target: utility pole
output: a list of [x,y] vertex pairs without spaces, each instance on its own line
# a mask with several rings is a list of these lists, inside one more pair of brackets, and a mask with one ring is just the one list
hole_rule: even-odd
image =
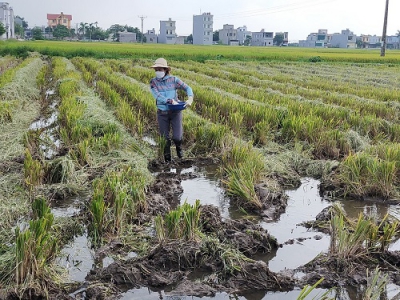
[[388,10],[389,0],[386,0],[385,14],[384,19],[383,31],[382,38],[382,43],[381,52],[380,56],[385,56],[386,44],[386,38],[387,40],[386,34],[387,26]]
[[143,22],[144,18],[148,18],[147,17],[142,15],[143,16],[138,16],[141,20],[141,42],[143,45],[143,35],[144,37],[143,28]]

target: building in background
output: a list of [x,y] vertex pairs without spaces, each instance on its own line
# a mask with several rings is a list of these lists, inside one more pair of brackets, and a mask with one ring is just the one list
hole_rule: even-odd
[[300,40],[299,42],[299,46],[301,47],[322,48],[328,47],[329,44],[331,39],[332,35],[328,34],[328,30],[326,29],[320,29],[315,33],[311,33],[308,35],[306,40]]
[[125,30],[125,31],[119,33],[119,42],[124,43],[133,43],[137,41],[136,37],[136,33],[132,32],[129,32]]
[[213,16],[212,14],[208,12],[209,13],[204,13],[201,15],[194,15],[193,18],[193,44],[198,45],[212,45],[213,41]]
[[7,2],[0,2],[0,21],[3,25],[6,31],[1,37],[0,35],[0,39],[4,39],[15,38],[14,17],[14,12],[12,8]]
[[154,28],[152,29],[147,31],[146,35],[145,33],[144,35],[146,39],[146,43],[156,43],[158,42],[158,38],[155,30]]
[[251,32],[247,30],[247,26],[243,25],[245,26],[239,27],[237,29],[237,40],[239,41],[239,45],[244,45],[247,39],[250,43],[251,39],[252,32]]
[[387,36],[386,44],[388,49],[400,49],[400,37],[398,36]]
[[167,21],[160,21],[160,33],[158,37],[158,43],[169,44],[176,44],[177,35],[176,32],[176,21],[172,21],[170,17]]
[[54,28],[53,29],[59,25],[63,25],[67,27],[68,29],[72,29],[71,28],[72,15],[67,15],[62,12],[59,14],[47,14],[47,21],[48,27]]
[[263,28],[260,32],[252,32],[252,36],[251,43],[252,46],[273,46],[273,32],[265,32]]
[[219,32],[219,41],[220,41],[225,45],[238,45],[239,43],[237,36],[237,29],[234,28],[234,25],[224,24],[222,29]]
[[275,32],[275,36],[277,35],[281,35],[283,36],[283,40],[281,45],[277,45],[280,46],[288,46],[288,41],[289,43],[288,36],[288,32]]
[[342,30],[341,33],[336,33],[332,34],[332,37],[330,42],[330,46],[334,48],[348,48],[355,49],[356,47],[356,36],[353,32],[348,29],[344,30]]

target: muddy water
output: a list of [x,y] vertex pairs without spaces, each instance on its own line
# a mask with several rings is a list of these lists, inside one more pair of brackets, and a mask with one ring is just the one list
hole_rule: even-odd
[[[286,210],[277,221],[263,221],[259,223],[274,236],[282,246],[274,252],[267,255],[256,257],[256,259],[264,260],[272,271],[277,272],[287,269],[294,269],[308,262],[320,253],[328,250],[330,239],[328,235],[307,229],[299,224],[305,221],[315,220],[315,216],[323,209],[332,203],[320,197],[318,190],[319,181],[309,178],[303,178],[300,188],[286,191],[289,198]],[[203,204],[212,204],[219,208],[224,218],[237,218],[241,215],[229,205],[229,198],[225,195],[215,174],[217,170],[212,166],[194,166],[189,168],[173,168],[168,171],[182,174],[191,173],[197,176],[190,176],[181,182],[183,193],[177,196],[176,202],[181,204],[186,202],[193,204],[197,198]],[[159,290],[142,288],[127,291],[121,294],[119,299],[244,299],[248,300],[263,299],[296,299],[300,293],[298,289],[288,292],[258,292],[242,295],[231,295],[224,293],[218,293],[213,297],[204,297],[180,296],[174,295],[172,289]],[[70,278],[73,281],[83,282],[85,277],[94,264],[93,255],[85,235],[75,238],[73,243],[64,249],[65,258],[59,263],[68,267]],[[366,201],[344,201],[343,206],[347,214],[351,217],[357,217],[360,212],[376,213],[381,216],[388,212],[395,216],[400,216],[400,210],[397,206],[381,205]],[[331,296],[346,300],[360,299],[360,292],[356,288],[348,287],[335,291]],[[393,299],[400,291],[400,287],[389,283],[386,294],[388,299]],[[64,207],[60,207],[54,210],[54,214],[67,215],[73,213]],[[326,290],[317,289],[308,298],[312,299]],[[391,246],[390,250],[399,250],[400,242],[398,241]],[[106,257],[103,261],[103,267],[109,264],[113,260]],[[300,277],[305,274],[297,273],[295,277]],[[70,206],[74,206],[74,200]]]
[[304,178],[299,189],[285,191],[289,197],[287,209],[276,222],[261,222],[262,227],[267,229],[270,234],[277,238],[278,242],[283,245],[274,253],[262,259],[267,262],[271,271],[278,272],[287,269],[294,269],[310,261],[320,253],[328,249],[330,241],[329,235],[309,230],[303,226],[299,225],[301,222],[315,220],[316,215],[326,207],[332,204],[319,196],[318,186],[319,181],[309,178]]

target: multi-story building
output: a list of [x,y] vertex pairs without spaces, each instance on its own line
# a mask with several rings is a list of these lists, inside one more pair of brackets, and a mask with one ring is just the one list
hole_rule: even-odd
[[152,30],[148,30],[146,34],[144,34],[144,35],[146,39],[146,43],[156,43],[158,42],[158,38],[155,30],[154,27]]
[[248,31],[246,26],[245,25],[241,27],[238,27],[237,30],[237,38],[239,42],[239,45],[244,45],[246,40],[247,40],[249,36],[251,38],[252,33],[249,31]]
[[219,32],[219,40],[225,45],[231,45],[231,41],[232,43],[233,44],[238,44],[237,34],[237,30],[233,28],[235,27],[232,25],[225,24],[221,30]]
[[273,46],[273,32],[265,32],[263,28],[260,32],[253,32],[252,35],[251,45],[254,46]]
[[[283,46],[287,46],[288,44],[288,32],[277,32],[276,31],[275,36],[280,35],[284,36],[283,37],[283,40],[281,45]],[[279,44],[278,46],[280,46]]]
[[320,29],[315,33],[311,33],[308,35],[306,40],[300,40],[299,42],[299,46],[302,47],[312,47],[321,48],[328,47],[331,37],[332,36],[328,34],[328,30],[326,29]]
[[380,48],[382,44],[382,37],[380,36],[373,35],[372,37],[370,34],[369,39],[369,41],[367,49],[368,48]]
[[400,37],[398,36],[387,36],[386,43],[386,47],[389,49],[400,49]]
[[13,9],[9,5],[9,3],[5,2],[0,2],[0,21],[3,25],[6,31],[1,37],[0,35],[0,39],[4,39],[15,38],[14,17],[14,13]]
[[169,44],[175,44],[177,35],[176,34],[176,21],[172,21],[170,17],[167,21],[160,21],[160,33],[158,37],[158,43]]
[[47,21],[48,27],[54,28],[58,26],[59,25],[63,25],[67,27],[68,29],[72,29],[71,28],[72,15],[67,15],[62,12],[59,14],[47,14]]
[[350,48],[355,49],[356,47],[356,35],[348,29],[344,30],[342,30],[341,33],[336,33],[332,34],[332,38],[330,44],[331,47],[338,48]]
[[213,41],[213,16],[212,14],[208,12],[209,13],[204,13],[201,15],[194,15],[193,18],[193,44],[200,45],[212,45]]

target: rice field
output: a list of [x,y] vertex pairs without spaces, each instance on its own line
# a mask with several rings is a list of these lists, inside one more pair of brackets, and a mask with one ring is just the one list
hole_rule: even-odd
[[[206,256],[222,262],[224,278],[237,276],[253,261],[251,256],[223,240],[202,231],[201,201],[165,211],[154,206],[150,200],[155,179],[148,167],[152,161],[162,165],[162,142],[157,133],[156,106],[149,90],[149,81],[155,75],[150,67],[156,57],[166,57],[173,73],[191,86],[194,92],[194,106],[184,111],[184,146],[187,159],[212,159],[217,166],[222,187],[234,206],[246,214],[260,218],[269,205],[259,192],[260,186],[272,193],[279,193],[285,188],[298,186],[303,176],[321,179],[320,193],[333,200],[364,199],[380,202],[398,203],[400,196],[400,52],[388,51],[386,58],[380,58],[377,51],[326,49],[294,49],[286,48],[256,49],[249,47],[212,47],[144,45],[118,45],[101,43],[51,42],[14,43],[2,43],[0,62],[0,206],[5,217],[0,222],[0,290],[13,297],[26,297],[30,293],[48,296],[55,290],[74,289],[55,262],[63,247],[78,233],[86,232],[94,248],[99,249],[119,240],[125,254],[133,250],[145,258],[157,245],[171,245],[178,241],[200,247],[203,256],[184,263],[195,269],[207,261]],[[339,214],[330,221],[333,237],[331,255],[342,262],[381,251],[385,252],[396,235],[399,223],[388,215],[377,225],[362,216],[353,223]],[[54,203],[78,194],[82,199],[80,214],[71,218],[54,218],[51,208]],[[33,129],[31,124],[43,119],[55,119],[53,124]],[[354,224],[358,240],[351,245],[354,231],[345,231]],[[154,145],[147,143],[146,138],[156,141]],[[321,62],[313,62],[315,57],[321,57]]]

